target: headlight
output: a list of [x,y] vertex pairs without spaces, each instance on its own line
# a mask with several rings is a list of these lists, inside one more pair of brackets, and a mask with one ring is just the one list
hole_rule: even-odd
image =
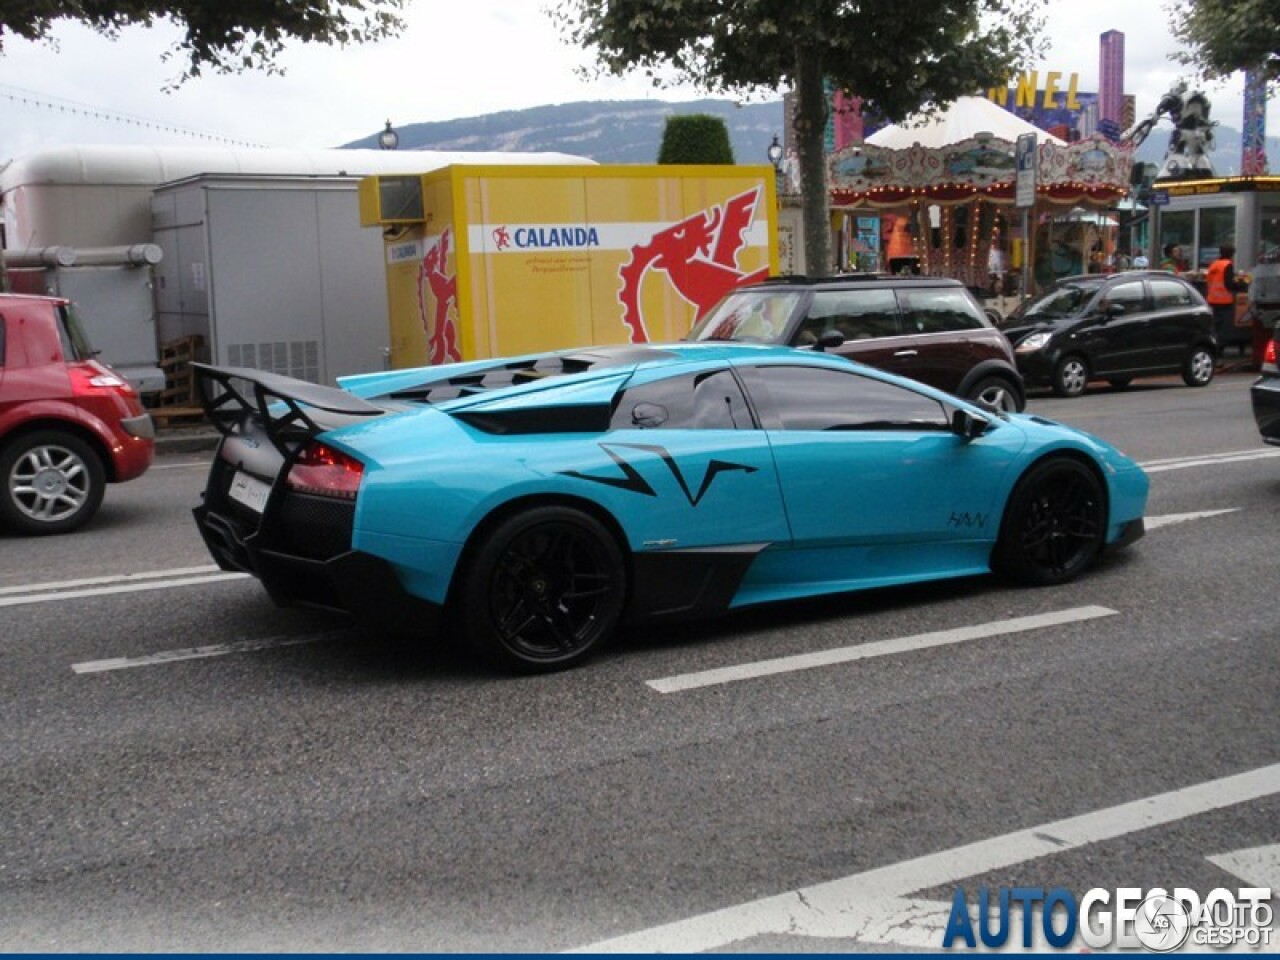
[[1031,334],[1019,342],[1015,349],[1017,353],[1030,353],[1041,349],[1047,344],[1051,337],[1051,333],[1041,332]]

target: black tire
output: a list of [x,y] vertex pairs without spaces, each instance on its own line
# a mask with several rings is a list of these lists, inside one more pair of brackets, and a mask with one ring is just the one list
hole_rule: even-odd
[[1000,574],[1018,582],[1039,586],[1059,584],[1070,580],[1092,564],[1104,546],[1108,507],[1102,482],[1088,466],[1073,458],[1055,457],[1033,466],[1017,485],[1007,504],[993,558],[993,568]]
[[1061,397],[1077,397],[1083,394],[1089,379],[1088,365],[1082,357],[1074,355],[1062,358],[1058,363],[1054,372],[1052,387],[1055,394]]
[[1215,358],[1213,353],[1208,347],[1198,346],[1191,351],[1184,362],[1182,376],[1185,384],[1192,387],[1201,387],[1206,386],[1212,381],[1215,371]]
[[100,457],[90,445],[73,435],[55,430],[43,430],[19,436],[8,443],[0,453],[0,521],[18,532],[33,535],[62,534],[78,529],[92,518],[100,506],[105,491],[105,471]]
[[990,376],[982,379],[968,391],[967,399],[976,404],[988,406],[1006,413],[1019,412],[1018,391],[1008,380],[997,376]]
[[622,552],[608,530],[593,517],[571,508],[548,506],[531,509],[502,521],[479,541],[465,570],[462,594],[461,623],[469,648],[501,668],[522,673],[540,673],[569,668],[583,662],[610,638],[622,612],[626,593],[626,573]]
[[1133,378],[1131,377],[1115,377],[1108,379],[1108,382],[1111,387],[1117,390],[1121,390],[1125,389],[1131,385]]

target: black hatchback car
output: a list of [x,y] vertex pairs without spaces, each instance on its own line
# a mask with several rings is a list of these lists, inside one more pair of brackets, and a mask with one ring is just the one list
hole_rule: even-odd
[[1273,334],[1273,338],[1267,343],[1260,370],[1260,378],[1251,386],[1251,399],[1254,416],[1262,439],[1269,444],[1280,446],[1280,365],[1278,365],[1278,352],[1280,348],[1275,337],[1280,334],[1280,327]]
[[1050,386],[1058,396],[1071,397],[1082,394],[1090,380],[1102,379],[1117,387],[1127,386],[1135,377],[1180,373],[1188,386],[1206,386],[1213,378],[1218,347],[1213,331],[1212,311],[1198,291],[1183,279],[1162,271],[1131,271],[1118,274],[1077,276],[1063,279],[1042,296],[1030,301],[1011,314],[1001,328],[1014,347],[1017,364],[1028,386]]
[[780,277],[735,288],[696,324],[686,339],[696,341],[764,342],[820,349],[922,382],[950,393],[1004,411],[1022,411],[1026,396],[1008,340],[993,325],[967,288],[954,279],[858,274],[826,278]]

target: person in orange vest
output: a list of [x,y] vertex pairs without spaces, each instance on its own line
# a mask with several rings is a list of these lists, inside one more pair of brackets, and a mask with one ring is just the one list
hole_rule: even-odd
[[1242,353],[1250,338],[1248,330],[1235,326],[1236,304],[1236,291],[1243,288],[1235,276],[1233,262],[1235,250],[1231,244],[1225,244],[1220,247],[1220,257],[1211,263],[1206,271],[1206,299],[1213,311],[1215,329],[1221,350],[1230,345],[1236,345]]

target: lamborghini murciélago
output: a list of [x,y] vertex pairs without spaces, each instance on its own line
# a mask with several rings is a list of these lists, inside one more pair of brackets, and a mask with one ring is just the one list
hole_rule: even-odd
[[1090,566],[1101,552],[1141,537],[1148,482],[1140,467],[1100,439],[1035,416],[999,413],[902,378],[821,353],[747,344],[684,344],[592,348],[362,375],[325,387],[252,369],[196,365],[206,413],[223,434],[195,519],[219,566],[254,574],[276,601],[339,610],[370,626],[453,636],[503,668],[534,673],[576,665],[601,647],[622,620],[706,616],[752,604],[992,572],[1032,585],[1062,584]]

